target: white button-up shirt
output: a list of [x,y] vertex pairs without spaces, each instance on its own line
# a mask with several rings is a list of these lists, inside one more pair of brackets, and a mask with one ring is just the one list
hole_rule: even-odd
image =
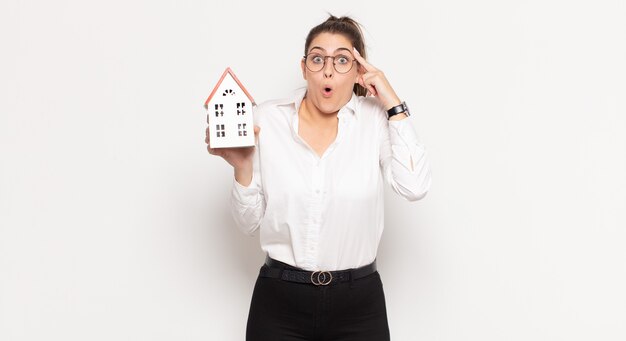
[[431,183],[430,172],[425,150],[408,119],[388,121],[386,112],[377,98],[353,96],[338,113],[338,132],[335,140],[320,157],[298,134],[298,111],[306,91],[303,87],[290,99],[268,101],[257,106],[254,111],[255,124],[261,128],[254,158],[252,183],[246,188],[234,180],[231,196],[231,209],[236,223],[243,232],[252,235],[259,229],[261,247],[269,256],[282,262],[308,270],[341,270],[363,266],[375,260],[384,225],[384,182],[389,183],[395,192],[411,202],[425,197]]

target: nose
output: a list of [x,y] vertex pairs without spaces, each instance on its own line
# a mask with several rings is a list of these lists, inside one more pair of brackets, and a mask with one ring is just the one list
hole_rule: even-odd
[[325,59],[324,68],[323,70],[325,78],[330,78],[332,77],[335,70],[334,69],[334,58],[330,57],[332,56],[327,56]]

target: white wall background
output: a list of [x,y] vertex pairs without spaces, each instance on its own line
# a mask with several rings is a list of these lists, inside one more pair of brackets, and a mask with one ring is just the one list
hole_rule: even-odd
[[387,223],[379,254],[379,266],[385,287],[393,340],[482,341],[626,340],[626,53],[626,5],[624,1],[459,1],[359,1],[275,2],[209,1],[2,1],[0,5],[0,321],[0,340],[242,340],[255,277],[263,259],[257,239],[244,236],[233,225],[226,206],[232,172],[224,161],[205,152],[205,113],[201,106],[225,67],[230,65],[259,102],[284,96],[303,84],[298,64],[307,30],[326,18],[326,12],[351,15],[365,25],[371,64],[381,68],[415,115],[411,118],[429,152],[433,176],[432,190],[422,202],[408,203],[387,191]]

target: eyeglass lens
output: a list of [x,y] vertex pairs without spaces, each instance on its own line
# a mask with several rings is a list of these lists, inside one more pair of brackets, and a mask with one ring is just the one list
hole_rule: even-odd
[[346,55],[326,56],[316,53],[311,53],[306,56],[306,65],[309,70],[313,72],[316,72],[321,70],[325,67],[326,61],[329,58],[333,60],[334,69],[340,73],[346,73],[350,71],[353,65],[354,59],[351,57]]

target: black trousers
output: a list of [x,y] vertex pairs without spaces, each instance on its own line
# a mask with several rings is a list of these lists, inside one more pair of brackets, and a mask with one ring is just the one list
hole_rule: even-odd
[[[255,284],[248,317],[246,336],[246,341],[290,341],[295,340],[322,341],[385,341],[390,339],[383,286],[378,271],[365,277],[350,281],[325,286],[285,281],[277,278],[258,277]],[[298,269],[283,263],[288,269]]]

